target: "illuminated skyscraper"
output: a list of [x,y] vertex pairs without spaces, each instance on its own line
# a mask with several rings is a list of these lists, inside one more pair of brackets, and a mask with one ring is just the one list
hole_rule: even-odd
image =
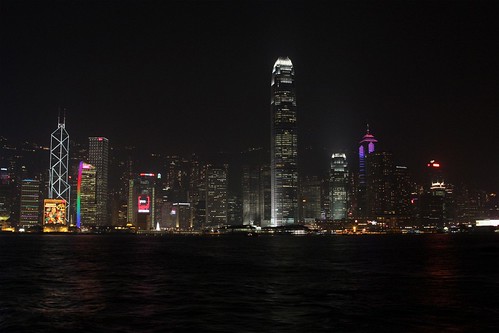
[[182,157],[176,156],[167,156],[165,162],[165,174],[163,177],[164,188],[168,189],[166,192],[168,202],[186,202],[189,188],[189,173],[191,165],[190,161]]
[[407,167],[397,165],[399,166],[395,166],[394,175],[394,188],[395,210],[397,221],[399,227],[410,227],[414,225],[413,217],[413,213],[416,207],[415,203],[418,200],[411,200],[413,195],[416,194],[417,186],[411,181],[411,177]]
[[6,221],[10,220],[13,203],[12,204],[13,198],[13,186],[12,179],[9,172],[9,168],[5,167],[0,167],[0,231],[4,226],[11,225]]
[[206,219],[205,226],[219,226],[227,224],[228,214],[228,165],[218,167],[212,166],[207,166],[206,187],[206,193],[205,191],[206,199]]
[[109,154],[109,140],[104,137],[89,137],[89,163],[95,167],[96,171],[96,226],[102,226],[110,224],[108,209],[108,176]]
[[261,184],[260,187],[260,198],[261,226],[266,226],[264,227],[270,226],[271,218],[271,174],[269,165],[261,166],[261,175],[260,180]]
[[192,155],[191,164],[189,175],[188,200],[191,204],[191,208],[193,216],[193,228],[200,229],[205,224],[206,218],[206,167],[204,163],[200,162],[198,157],[196,155]]
[[243,224],[247,225],[252,224],[260,225],[261,221],[261,209],[262,205],[260,204],[261,194],[260,186],[262,185],[261,178],[261,167],[245,165],[243,166],[242,187],[243,195],[242,193],[243,217]]
[[348,184],[349,176],[347,159],[345,153],[334,153],[331,158],[330,173],[330,184],[329,188],[330,192],[329,196],[330,198],[330,206],[331,218],[334,220],[341,220],[347,218],[348,204]]
[[444,188],[445,186],[444,177],[441,165],[440,163],[435,161],[436,160],[431,160],[427,165],[427,177],[425,185],[425,189],[427,189]]
[[[49,185],[49,190],[48,195],[49,199],[60,199],[66,201],[64,216],[69,218],[70,214],[70,185],[68,180],[69,162],[69,135],[65,128],[65,117],[61,120],[59,116],[58,127],[51,135],[50,154]],[[69,221],[65,220],[62,224],[68,224]]]
[[76,224],[77,228],[87,228],[96,226],[96,171],[95,167],[82,161],[80,161],[77,182],[76,214]]
[[420,195],[419,202],[419,215],[422,226],[429,229],[433,228],[442,229],[445,225],[447,216],[446,205],[446,184],[444,180],[444,176],[441,164],[433,160],[431,160],[427,165],[427,178],[428,180],[425,185],[425,189],[424,193]]
[[372,152],[366,156],[366,188],[367,210],[367,217],[371,220],[386,223],[391,226],[394,226],[395,216],[395,196],[394,174],[395,168],[393,160],[393,153],[384,151]]
[[243,224],[243,209],[242,198],[240,195],[232,194],[233,195],[228,195],[227,202],[227,223],[230,224],[235,225],[239,225]]
[[140,173],[136,179],[130,179],[129,184],[128,216],[128,222],[131,223],[141,230],[153,230],[156,225],[156,183],[157,175],[152,173]]
[[23,179],[21,183],[20,213],[19,223],[19,227],[23,228],[27,231],[30,229],[34,229],[41,225],[41,210],[40,212],[42,198],[41,197],[41,185],[39,179]]
[[368,213],[367,208],[367,192],[366,157],[367,155],[374,152],[375,148],[375,143],[379,142],[370,133],[369,128],[368,124],[366,133],[360,142],[359,151],[359,161],[357,199],[357,209],[356,216],[359,218],[366,218]]
[[279,57],[273,66],[271,85],[271,219],[270,226],[282,226],[296,223],[298,219],[298,187],[297,146],[297,114],[293,64],[288,57]]

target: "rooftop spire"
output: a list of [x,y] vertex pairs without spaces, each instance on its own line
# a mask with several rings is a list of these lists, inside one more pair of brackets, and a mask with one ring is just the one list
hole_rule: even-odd
[[360,142],[361,143],[368,142],[372,142],[376,143],[377,141],[371,133],[370,135],[370,130],[368,122],[367,125],[366,134],[365,134]]
[[61,118],[61,108],[59,105],[58,110],[58,128],[64,128],[65,126],[65,124],[66,108],[62,108],[62,121]]

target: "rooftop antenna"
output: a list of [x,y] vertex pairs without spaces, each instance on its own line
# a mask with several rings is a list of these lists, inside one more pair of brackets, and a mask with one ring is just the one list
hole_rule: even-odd
[[64,106],[62,109],[62,122],[61,119],[61,108],[59,105],[58,110],[58,123],[59,127],[60,127],[64,128],[65,126],[66,109]]

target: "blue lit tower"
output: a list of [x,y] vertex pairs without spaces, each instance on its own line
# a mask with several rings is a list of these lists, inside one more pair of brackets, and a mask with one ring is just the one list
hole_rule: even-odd
[[294,224],[298,219],[298,179],[297,156],[297,123],[296,100],[294,78],[294,69],[291,60],[287,57],[279,57],[273,66],[271,85],[271,217],[270,226],[280,226]]
[[49,199],[62,199],[66,201],[66,217],[70,217],[70,186],[68,181],[69,159],[69,135],[65,128],[65,117],[64,115],[61,122],[61,116],[59,116],[57,129],[51,134],[50,153],[49,185],[48,195]]
[[358,178],[359,176],[358,189],[357,213],[357,217],[362,218],[367,217],[367,190],[366,167],[366,156],[369,154],[374,152],[375,148],[375,143],[378,142],[370,132],[369,128],[369,124],[367,124],[367,129],[366,133],[360,142],[359,151],[359,171]]

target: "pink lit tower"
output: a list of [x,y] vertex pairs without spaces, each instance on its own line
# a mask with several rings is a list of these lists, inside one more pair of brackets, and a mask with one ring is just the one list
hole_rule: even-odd
[[367,197],[366,193],[367,189],[366,168],[366,156],[369,154],[374,152],[375,148],[375,143],[378,142],[370,132],[369,125],[367,123],[367,130],[361,141],[359,143],[359,166],[358,181],[357,214],[359,218],[367,218]]

